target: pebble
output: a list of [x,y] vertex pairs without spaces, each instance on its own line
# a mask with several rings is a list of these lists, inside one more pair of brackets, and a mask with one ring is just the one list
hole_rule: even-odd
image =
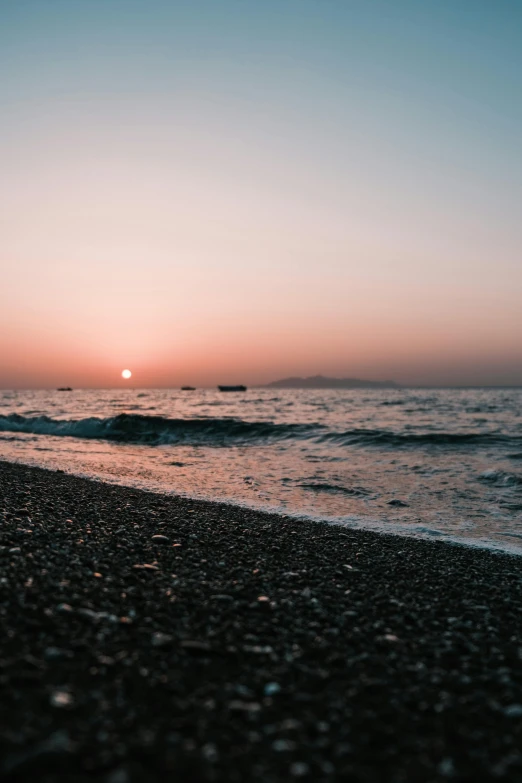
[[255,713],[261,711],[261,705],[257,702],[247,702],[239,700],[233,700],[228,704],[230,711]]
[[157,543],[168,543],[170,539],[166,536],[161,534],[156,534],[154,535],[153,535],[151,540]]
[[295,750],[296,746],[296,742],[291,740],[283,739],[276,739],[272,744],[272,749],[277,752],[282,752]]
[[[522,631],[520,559],[508,555],[315,523],[290,521],[242,508],[201,503],[186,522],[187,501],[0,461],[0,506],[9,512],[20,506],[21,489],[31,487],[33,535],[25,537],[1,510],[4,559],[17,539],[31,541],[33,561],[22,555],[2,576],[2,623],[5,635],[0,674],[5,721],[0,725],[1,777],[14,768],[17,780],[99,780],[103,783],[218,780],[282,783],[289,780],[457,780],[522,780],[519,727],[522,716],[522,681],[520,645]],[[54,750],[45,738],[65,724],[73,739],[64,752]],[[173,541],[191,542],[183,551],[150,541],[163,528]],[[457,733],[446,730],[453,714],[464,716]],[[78,530],[91,530],[83,546],[77,546]],[[161,573],[157,564],[147,552],[161,553]],[[415,720],[415,733],[401,730]],[[99,568],[104,580],[91,577]]]
[[63,690],[56,690],[51,694],[50,698],[50,702],[52,706],[61,708],[71,706],[73,702],[73,698],[71,694],[67,691]]
[[452,758],[446,757],[440,761],[438,767],[438,771],[442,776],[447,777],[452,777],[455,772],[455,768]]
[[73,653],[71,651],[52,646],[49,646],[44,651],[44,658],[47,660],[56,660],[73,657]]
[[508,717],[513,718],[517,718],[522,717],[522,704],[512,704],[504,709],[504,714]]
[[78,615],[85,618],[97,623],[103,620],[111,623],[115,623],[119,622],[119,618],[114,614],[103,611],[96,611],[86,608],[81,608],[76,611]]
[[129,775],[125,769],[121,767],[109,773],[105,780],[105,783],[130,783],[130,779]]
[[154,647],[160,647],[165,646],[171,643],[173,639],[171,635],[160,632],[155,632],[152,636],[151,642]]
[[308,764],[303,762],[293,762],[290,767],[290,774],[295,777],[302,777],[308,775],[310,769]]

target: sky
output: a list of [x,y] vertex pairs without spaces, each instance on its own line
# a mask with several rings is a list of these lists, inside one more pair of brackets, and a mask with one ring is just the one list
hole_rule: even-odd
[[292,375],[325,375],[388,379],[415,385],[522,385],[522,96],[522,3],[514,0],[227,0],[0,0],[0,388],[121,386],[121,369],[131,368],[135,386],[257,384]]

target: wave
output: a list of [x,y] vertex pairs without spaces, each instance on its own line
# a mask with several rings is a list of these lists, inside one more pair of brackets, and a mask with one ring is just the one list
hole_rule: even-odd
[[472,445],[481,446],[508,444],[512,446],[516,444],[522,445],[522,436],[509,436],[499,432],[481,433],[443,432],[416,433],[410,432],[396,433],[388,430],[355,429],[342,432],[328,432],[319,436],[319,441],[328,441],[343,445],[357,445],[380,446],[395,448],[403,448],[419,446],[450,446],[459,447]]
[[235,417],[205,417],[184,419],[137,413],[122,413],[109,418],[55,419],[45,415],[29,416],[13,413],[0,417],[0,432],[8,432],[107,440],[116,442],[155,445],[183,443],[214,446],[268,442],[292,439],[299,440],[309,440],[319,444],[326,443],[339,446],[356,446],[373,448],[408,449],[435,447],[457,447],[507,445],[513,448],[522,447],[522,435],[507,435],[500,433],[426,432],[394,432],[389,430],[357,428],[345,431],[333,431],[318,423],[278,423],[271,421],[248,421]]
[[516,474],[501,470],[496,470],[492,469],[484,472],[479,476],[479,480],[489,483],[496,486],[511,487],[522,487],[522,475]]
[[214,418],[174,419],[158,416],[122,413],[113,417],[105,418],[94,417],[76,420],[57,420],[46,416],[30,417],[14,414],[0,417],[0,431],[92,439],[99,439],[125,443],[137,443],[151,445],[163,445],[181,443],[200,445],[231,445],[238,443],[259,442],[305,436],[321,428],[321,425],[294,424],[279,424],[271,422],[251,422],[232,417],[222,418]]

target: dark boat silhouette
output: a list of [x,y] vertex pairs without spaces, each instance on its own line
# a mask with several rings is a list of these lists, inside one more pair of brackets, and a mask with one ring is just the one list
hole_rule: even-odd
[[192,391],[196,390],[195,387],[189,386],[182,386],[181,389],[183,391]]
[[70,387],[59,387],[58,386],[57,391],[72,391],[74,390]]
[[247,391],[247,387],[243,385],[229,385],[231,386],[223,385],[218,385],[218,387],[219,391],[224,392],[245,392]]

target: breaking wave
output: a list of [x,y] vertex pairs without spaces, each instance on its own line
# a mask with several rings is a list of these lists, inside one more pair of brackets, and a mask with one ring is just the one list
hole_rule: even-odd
[[437,447],[452,447],[485,446],[507,444],[514,448],[522,446],[522,435],[508,435],[500,433],[426,432],[394,432],[389,430],[357,428],[345,431],[333,431],[318,423],[277,423],[270,421],[248,421],[235,417],[172,418],[154,415],[124,413],[106,418],[93,417],[74,420],[66,419],[56,419],[46,416],[26,416],[14,413],[0,417],[0,432],[28,433],[32,434],[106,440],[117,442],[143,444],[154,446],[180,443],[213,446],[269,442],[292,439],[297,440],[312,440],[318,443],[330,443],[340,446],[355,446],[398,449]]
[[0,417],[0,431],[5,431],[80,438],[109,440],[124,443],[137,443],[151,445],[163,445],[181,443],[204,445],[230,445],[236,442],[256,442],[289,438],[302,436],[318,429],[320,425],[292,424],[278,424],[271,422],[250,422],[235,418],[213,418],[173,419],[167,417],[124,413],[110,418],[89,418],[77,420],[57,420],[46,416],[26,417],[16,414]]

